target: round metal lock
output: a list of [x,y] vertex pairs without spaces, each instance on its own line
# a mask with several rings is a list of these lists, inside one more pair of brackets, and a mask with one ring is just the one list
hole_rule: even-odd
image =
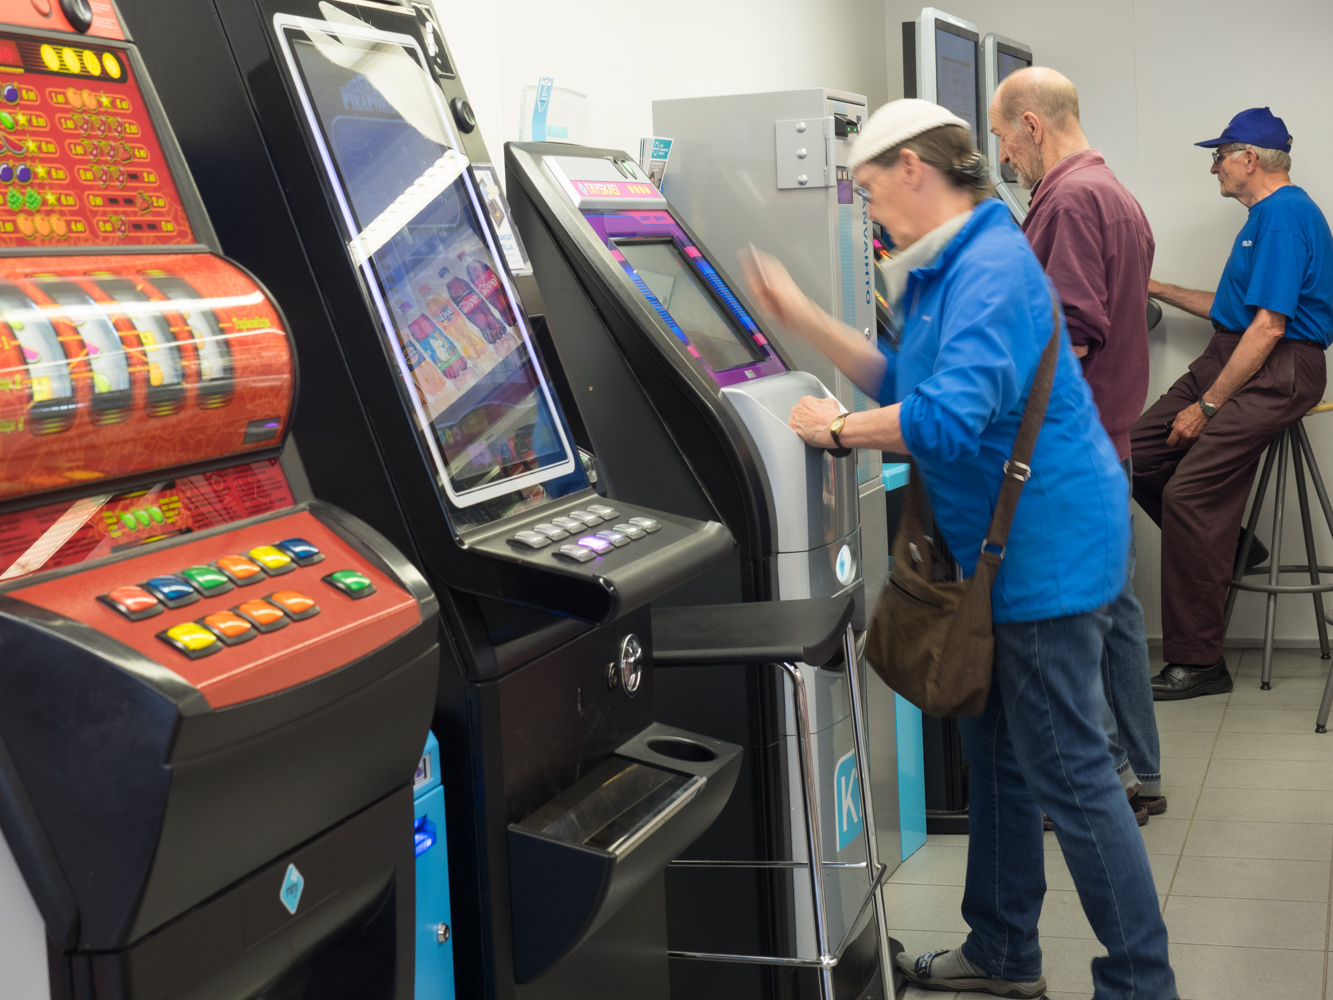
[[808,184],[808,175],[802,174],[797,177],[797,182],[799,186],[804,186]]
[[642,682],[643,649],[638,637],[630,633],[622,641],[618,658],[614,668],[615,680],[630,698],[635,696]]
[[468,101],[460,97],[455,97],[450,104],[455,121],[461,131],[465,133],[470,133],[476,128],[476,120],[472,107]]

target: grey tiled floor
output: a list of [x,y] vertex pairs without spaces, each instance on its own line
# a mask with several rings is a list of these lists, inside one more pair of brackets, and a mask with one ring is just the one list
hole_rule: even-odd
[[[1272,691],[1259,691],[1261,650],[1227,650],[1237,684],[1232,694],[1156,705],[1169,810],[1142,829],[1170,937],[1170,951],[1182,1000],[1333,1000],[1330,922],[1333,904],[1333,734],[1315,735],[1314,720],[1329,664],[1313,650],[1276,651]],[[910,954],[959,945],[967,930],[959,912],[966,866],[966,836],[934,836],[893,874],[885,891],[889,921]],[[1047,834],[1047,895],[1039,927],[1050,1000],[1086,1000],[1093,995],[1089,961],[1104,952],[1088,926],[1053,834]],[[909,988],[905,1000],[947,1000],[949,994]],[[980,994],[956,994],[964,1000]]]

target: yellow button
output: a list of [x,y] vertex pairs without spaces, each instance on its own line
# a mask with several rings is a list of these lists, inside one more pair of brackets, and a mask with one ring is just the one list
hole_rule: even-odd
[[290,557],[274,546],[261,546],[249,551],[249,557],[260,563],[266,569],[270,571],[281,570],[290,565],[292,561]]
[[191,651],[197,651],[207,647],[217,641],[216,637],[205,628],[195,623],[187,623],[169,628],[165,634]]

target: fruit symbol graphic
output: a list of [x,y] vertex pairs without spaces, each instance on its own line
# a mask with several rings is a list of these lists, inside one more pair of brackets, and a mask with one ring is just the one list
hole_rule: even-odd
[[427,315],[420,314],[408,324],[408,328],[424,353],[431,356],[437,366],[446,378],[455,379],[462,375],[468,366],[468,361],[461,354],[456,346],[435,324]]
[[[473,259],[466,262],[466,273],[476,290],[483,296],[507,327],[516,326],[516,319],[512,307],[498,278],[493,269],[481,261]],[[464,254],[459,254],[459,259],[464,260]]]
[[446,280],[446,286],[450,297],[456,306],[477,329],[489,344],[496,344],[508,330],[493,313],[481,296],[460,278],[451,274],[447,268],[441,268],[438,276]]

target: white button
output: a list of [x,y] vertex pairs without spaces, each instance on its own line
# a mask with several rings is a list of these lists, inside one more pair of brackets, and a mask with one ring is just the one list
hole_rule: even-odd
[[646,533],[642,528],[636,525],[628,523],[620,523],[613,526],[615,530],[622,533],[634,540],[645,537]]
[[569,531],[555,524],[538,524],[533,526],[532,530],[546,536],[552,540],[559,540],[569,537]]
[[648,517],[639,516],[630,518],[630,523],[637,525],[645,531],[649,533],[653,533],[660,530],[661,526],[656,519]]
[[534,549],[538,549],[551,544],[551,539],[545,535],[534,531],[528,531],[524,530],[516,533],[510,540],[524,546]]
[[581,522],[585,525],[590,527],[602,523],[603,518],[589,510],[578,510],[569,512],[569,517]]
[[590,504],[587,509],[606,520],[610,520],[620,516],[618,511],[611,507],[601,504]]
[[595,559],[597,553],[583,546],[575,544],[565,544],[553,554],[556,556],[582,563]]
[[597,536],[611,542],[615,547],[622,547],[629,544],[631,540],[623,533],[617,530],[609,529],[605,529],[597,532]]
[[552,523],[558,527],[570,532],[577,532],[582,531],[585,526],[583,522],[576,520],[571,517],[557,517],[552,519]]

